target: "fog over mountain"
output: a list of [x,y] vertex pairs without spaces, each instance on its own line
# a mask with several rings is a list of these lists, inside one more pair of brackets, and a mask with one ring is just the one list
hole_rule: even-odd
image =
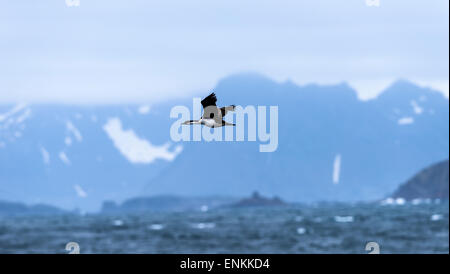
[[21,104],[0,106],[0,200],[51,204],[67,209],[98,210],[103,200],[123,201],[129,197],[164,194],[190,196],[220,195],[241,197],[250,195],[254,190],[269,196],[277,195],[284,200],[306,202],[322,200],[352,201],[377,199],[386,196],[422,168],[449,157],[449,101],[440,93],[430,89],[419,87],[405,80],[395,82],[375,99],[364,101],[358,99],[355,90],[345,83],[327,86],[310,85],[298,86],[290,82],[279,83],[257,74],[239,74],[222,79],[214,89],[220,104],[279,106],[278,149],[272,153],[259,153],[259,142],[173,142],[170,138],[169,128],[175,120],[169,117],[171,107],[182,104],[192,109],[192,99],[182,99],[159,104],[82,106],[76,105],[33,105]]

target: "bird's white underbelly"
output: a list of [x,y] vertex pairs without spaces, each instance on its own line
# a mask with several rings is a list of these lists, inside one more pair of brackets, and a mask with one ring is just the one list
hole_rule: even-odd
[[220,124],[218,123],[213,119],[202,119],[202,123],[203,122],[205,126],[212,127],[217,127],[222,126],[221,122]]

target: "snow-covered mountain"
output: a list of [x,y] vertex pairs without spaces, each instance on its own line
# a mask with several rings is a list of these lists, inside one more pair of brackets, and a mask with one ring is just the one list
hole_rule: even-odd
[[[377,98],[369,101],[360,101],[353,89],[346,84],[323,86],[314,85],[298,86],[290,82],[278,83],[259,75],[245,74],[231,76],[220,81],[214,90],[221,105],[276,105],[279,109],[279,148],[273,153],[259,153],[259,142],[171,142],[169,129],[174,120],[169,117],[171,107],[178,104],[192,108],[192,100],[183,99],[154,105],[73,106],[69,105],[0,105],[0,200],[12,200],[30,203],[46,203],[69,209],[98,210],[103,200],[120,201],[133,196],[168,194],[192,196],[220,195],[233,196],[246,196],[256,190],[265,195],[277,195],[289,201],[346,200],[376,199],[384,196],[420,169],[434,162],[448,158],[449,140],[449,102],[441,93],[403,81],[395,82]],[[204,168],[214,164],[217,169],[210,173]]]
[[[98,208],[104,199],[120,200],[139,194],[144,185],[164,167],[175,159],[182,152],[182,145],[172,144],[167,130],[161,130],[169,121],[168,115],[151,111],[148,106],[79,106],[57,105],[33,105],[19,104],[14,106],[1,106],[0,112],[0,198],[31,203],[44,203],[57,205],[69,209],[74,208],[91,209]],[[160,116],[164,117],[164,121],[158,120]]]

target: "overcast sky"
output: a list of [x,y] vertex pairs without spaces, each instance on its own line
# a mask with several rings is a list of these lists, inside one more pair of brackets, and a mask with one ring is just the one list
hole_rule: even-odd
[[392,81],[401,78],[436,88],[447,94],[449,87],[449,0],[380,0],[380,7],[368,6],[365,0],[203,0],[129,0],[125,1],[81,0],[79,7],[69,7],[64,0],[49,0],[45,1],[27,0],[14,1],[0,0],[0,102],[26,101],[31,102],[100,103],[131,102],[152,102],[209,90],[223,77],[240,72],[259,72],[278,81],[290,80],[299,84],[315,82],[325,84],[346,81],[357,89],[361,98],[372,98]]

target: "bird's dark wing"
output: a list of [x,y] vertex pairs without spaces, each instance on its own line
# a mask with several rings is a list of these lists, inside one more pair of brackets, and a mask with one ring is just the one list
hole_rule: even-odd
[[214,93],[211,93],[211,94],[202,100],[201,103],[204,109],[209,106],[216,106],[217,99]]

